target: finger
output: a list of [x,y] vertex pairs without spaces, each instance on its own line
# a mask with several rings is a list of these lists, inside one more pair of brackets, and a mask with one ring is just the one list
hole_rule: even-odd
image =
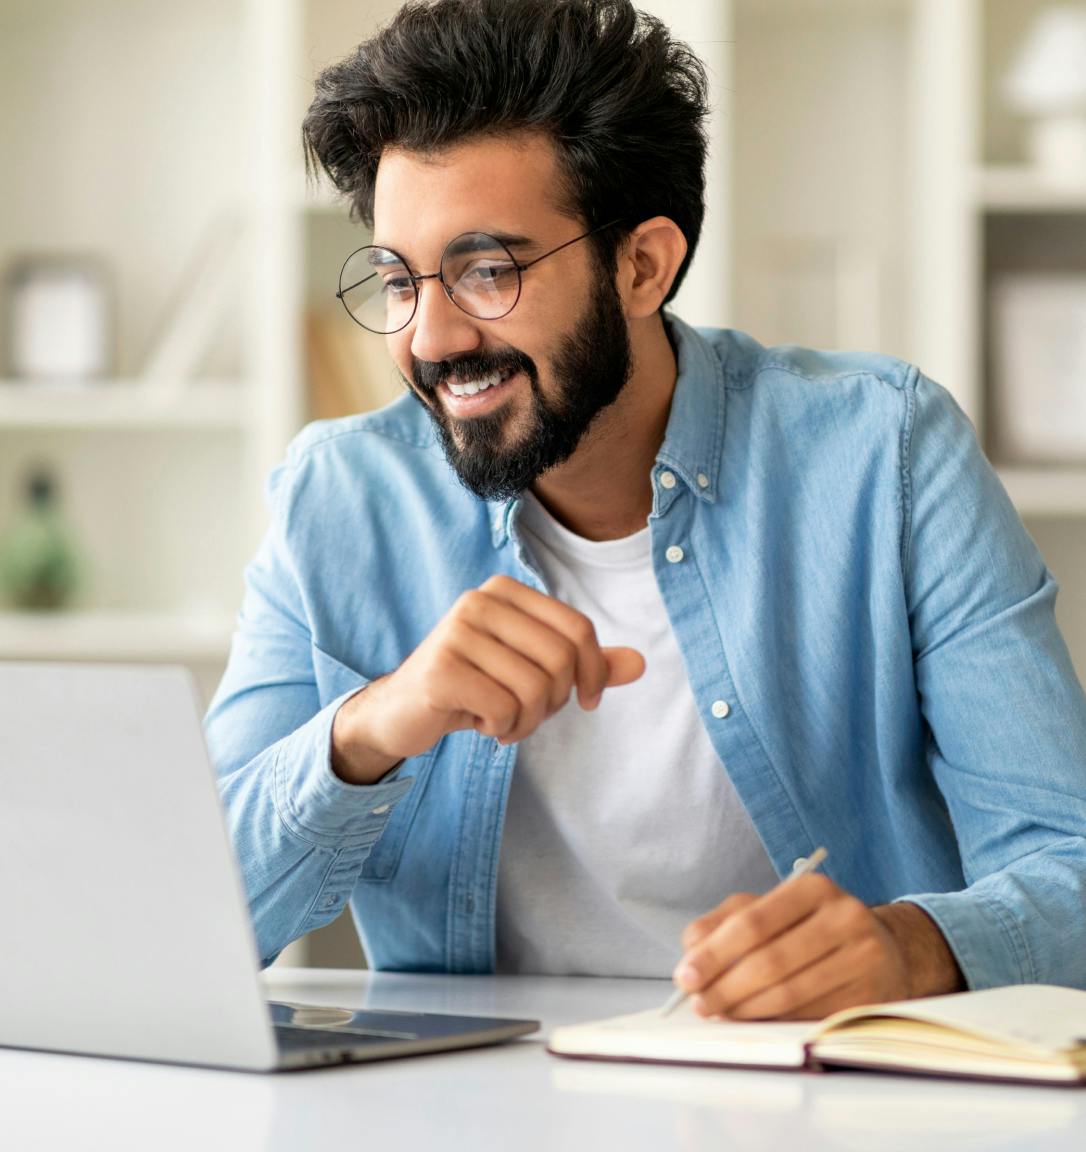
[[842,1008],[871,1001],[877,950],[873,937],[862,941],[852,941],[791,976],[788,980],[736,1006],[726,1013],[729,1019],[743,1020],[764,1019],[815,1019]]
[[821,904],[842,891],[824,876],[808,874],[791,878],[724,921],[680,961],[675,973],[676,983],[687,992],[695,992],[715,981],[739,958],[756,949],[808,916]]
[[433,700],[433,706],[449,715],[448,731],[472,729],[490,737],[501,738],[514,729],[520,714],[520,704],[515,695],[469,662],[455,657]]
[[[740,958],[715,981],[700,992],[703,1004],[709,1012],[731,1016],[738,1006],[782,986],[797,973],[808,968],[825,956],[851,943],[867,925],[866,919],[858,923],[851,911],[851,897],[820,906],[796,925]],[[856,901],[862,912],[867,911]]]
[[574,645],[577,651],[577,664],[575,676],[579,701],[582,707],[595,707],[607,683],[609,668],[598,642],[594,626],[588,617],[557,600],[506,576],[494,576],[487,580],[479,589],[488,595],[504,600],[566,636]]
[[480,591],[465,593],[461,600],[460,614],[478,631],[487,632],[543,669],[551,679],[552,689],[548,711],[552,713],[568,703],[573,686],[577,660],[577,648],[566,635],[500,598],[488,595]]
[[681,943],[684,953],[689,951],[730,915],[756,901],[758,897],[749,893],[737,893],[730,896],[718,906],[690,923],[682,932]]
[[606,687],[614,687],[633,683],[643,675],[646,665],[645,660],[641,653],[634,649],[625,647],[612,647],[601,649],[607,665]]
[[[505,743],[515,743],[537,728],[547,716],[552,687],[549,675],[536,664],[487,633],[476,630],[464,621],[456,621],[449,631],[449,641],[462,662],[472,665],[514,696],[518,703],[517,724],[499,738]],[[454,696],[460,709],[479,714],[487,707],[486,697],[481,699],[458,690]]]

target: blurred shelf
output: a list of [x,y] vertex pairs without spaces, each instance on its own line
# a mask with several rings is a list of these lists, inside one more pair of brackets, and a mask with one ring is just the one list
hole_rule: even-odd
[[998,473],[1019,513],[1024,516],[1051,517],[1086,515],[1086,466],[1049,468],[999,467]]
[[218,661],[226,658],[234,625],[233,617],[123,611],[87,610],[50,613],[0,612],[0,659],[144,660],[151,661]]
[[992,212],[1086,212],[1086,178],[1058,180],[1025,166],[993,166],[977,170],[974,180],[974,195],[979,206]]
[[114,380],[80,384],[42,384],[16,380],[0,380],[0,429],[52,428],[121,430],[178,429],[241,429],[245,421],[243,400],[244,384],[237,380],[205,381],[173,385],[134,380]]

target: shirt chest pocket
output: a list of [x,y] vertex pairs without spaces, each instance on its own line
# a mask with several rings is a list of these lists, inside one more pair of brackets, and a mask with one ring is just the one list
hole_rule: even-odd
[[[422,755],[405,760],[395,774],[396,779],[414,778],[415,782],[410,791],[396,804],[380,837],[370,852],[360,874],[362,881],[384,882],[393,878],[415,816],[428,784],[439,743]],[[369,683],[369,678],[314,645],[311,652],[320,704],[322,708],[338,698]]]

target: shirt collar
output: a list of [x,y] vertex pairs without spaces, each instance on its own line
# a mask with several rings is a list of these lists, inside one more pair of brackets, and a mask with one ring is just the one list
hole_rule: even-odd
[[[696,330],[669,313],[665,313],[665,320],[677,357],[677,377],[663,443],[657,455],[657,462],[680,477],[697,497],[710,504],[716,500],[724,435],[726,392],[722,365],[714,349]],[[499,502],[487,502],[494,548],[500,548],[509,537],[511,521],[520,497]]]
[[678,374],[664,439],[656,460],[680,477],[695,495],[709,503],[716,501],[724,436],[726,401],[723,367],[715,350],[696,330],[668,313],[665,318],[676,351]]

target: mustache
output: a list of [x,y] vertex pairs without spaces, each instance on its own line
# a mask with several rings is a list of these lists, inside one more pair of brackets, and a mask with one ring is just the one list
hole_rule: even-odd
[[510,375],[523,371],[534,388],[537,382],[537,374],[534,362],[523,352],[512,348],[490,353],[474,353],[435,362],[412,359],[412,377],[417,390],[428,398],[435,398],[439,387],[451,377],[474,378],[490,375],[496,372]]

